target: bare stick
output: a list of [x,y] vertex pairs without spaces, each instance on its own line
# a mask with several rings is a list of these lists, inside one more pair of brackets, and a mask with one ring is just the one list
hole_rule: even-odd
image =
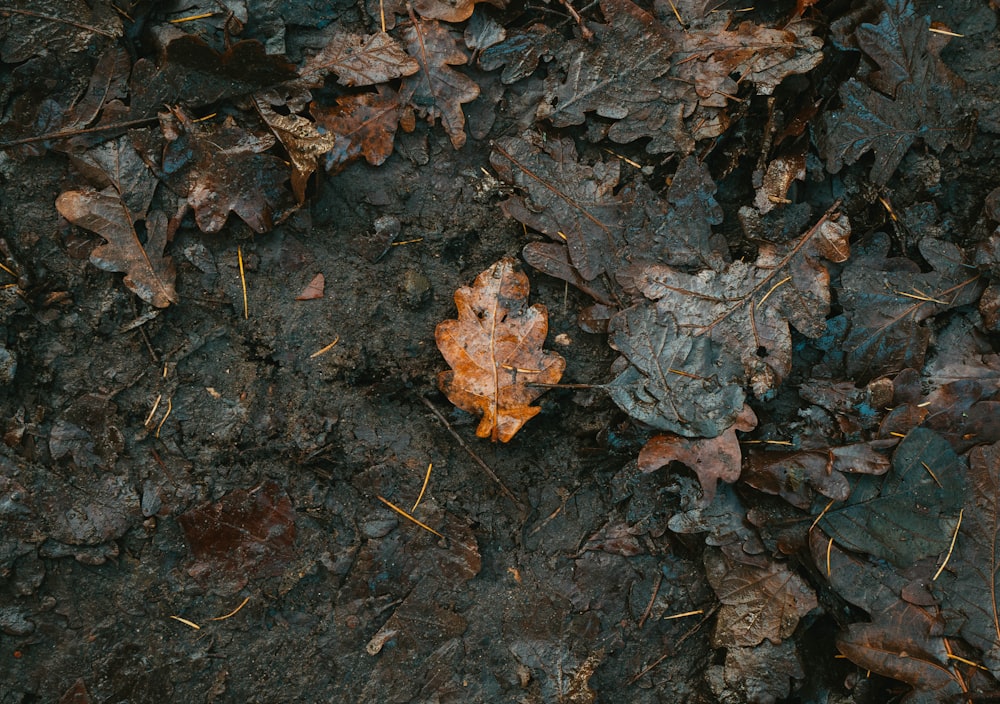
[[525,507],[516,497],[504,484],[490,467],[475,453],[468,446],[457,432],[453,429],[448,421],[432,403],[421,395],[421,399],[424,403],[434,414],[438,418],[459,444],[470,456],[488,475],[500,488],[505,495],[515,504],[522,513],[525,511]]

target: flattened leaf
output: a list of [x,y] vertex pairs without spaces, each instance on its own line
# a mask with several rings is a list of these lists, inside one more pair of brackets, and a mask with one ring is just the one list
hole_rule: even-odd
[[[475,4],[484,0],[414,0],[413,5],[414,10],[422,17],[454,23],[466,21],[473,13]],[[502,8],[506,5],[505,0],[485,0],[494,6]]]
[[843,108],[826,112],[823,117],[826,133],[823,143],[829,172],[836,173],[846,164],[852,164],[869,151],[876,154],[870,180],[879,185],[887,182],[912,144],[919,138],[939,152],[949,145],[959,146],[971,132],[962,105],[963,82],[944,65],[938,55],[944,44],[940,35],[931,35],[929,19],[916,16],[911,0],[898,0],[887,4],[877,24],[861,24],[856,32],[858,46],[879,65],[879,70],[870,74],[866,83],[853,78],[842,85],[840,92]]
[[[737,261],[720,270],[706,270],[692,275],[665,265],[648,266],[637,283],[644,295],[658,302],[658,308],[675,316],[679,334],[710,338],[729,354],[741,359],[745,374],[756,395],[764,397],[779,384],[791,368],[791,325],[808,337],[819,337],[825,332],[830,303],[829,274],[821,259],[839,262],[847,259],[850,228],[846,215],[830,210],[818,223],[796,240],[786,244],[763,243],[756,263]],[[715,373],[710,366],[699,371],[693,368],[688,371],[708,378]]]
[[930,337],[930,329],[920,323],[940,312],[976,301],[982,286],[978,272],[966,265],[962,251],[952,243],[926,238],[920,241],[919,248],[924,259],[934,268],[924,273],[916,263],[904,258],[887,258],[890,245],[888,235],[878,233],[858,251],[843,273],[840,299],[851,325],[850,331],[844,343],[848,374],[857,381],[862,382],[909,367],[918,369],[923,367],[924,357]]
[[508,442],[523,425],[540,411],[539,407],[529,405],[544,392],[543,388],[528,386],[533,383],[554,384],[559,382],[566,363],[560,355],[542,349],[548,326],[546,309],[540,303],[528,307],[529,283],[527,277],[516,269],[516,262],[511,258],[504,258],[478,276],[473,286],[457,289],[455,296],[459,319],[444,321],[437,326],[435,336],[438,347],[452,369],[441,373],[438,378],[440,388],[457,407],[483,416],[477,430],[477,436]]
[[526,197],[516,196],[501,204],[507,214],[558,242],[566,244],[572,265],[587,282],[604,272],[614,270],[616,257],[624,244],[621,231],[622,201],[613,191],[618,183],[620,167],[617,160],[598,162],[593,167],[578,163],[574,142],[569,138],[542,139],[533,133],[527,133],[523,136],[497,140],[491,158],[491,163],[501,179],[526,190]]
[[98,192],[91,190],[66,191],[57,198],[56,207],[60,214],[74,224],[96,233],[108,242],[94,249],[90,258],[93,264],[104,270],[125,273],[124,284],[141,298],[154,306],[163,308],[178,300],[174,284],[176,269],[172,259],[163,253],[169,238],[166,215],[156,210],[146,220],[147,241],[143,245],[135,229],[135,220],[113,186]]
[[969,453],[970,466],[968,476],[971,492],[970,500],[966,500],[962,524],[953,554],[946,570],[937,581],[943,606],[950,611],[949,616],[961,620],[961,636],[983,653],[983,663],[988,666],[995,677],[1000,677],[1000,570],[1000,537],[997,530],[1000,525],[1000,443],[977,447]]
[[[795,641],[786,639],[779,645],[774,645],[767,640],[752,648],[732,647],[727,648],[724,670],[724,681],[731,693],[742,693],[746,702],[773,702],[787,699],[794,684],[804,679],[805,675]],[[716,692],[717,697],[723,693]]]
[[738,360],[707,336],[699,337],[684,334],[671,313],[647,303],[629,308],[612,318],[609,328],[610,344],[622,354],[627,365],[607,387],[612,400],[631,416],[654,427],[688,437],[716,437],[735,423],[743,408],[745,395],[741,382],[742,370]]
[[479,63],[484,70],[491,71],[502,65],[501,80],[503,84],[511,84],[529,76],[534,72],[542,59],[548,60],[561,43],[561,39],[557,33],[545,25],[535,24],[523,30],[512,30],[507,39],[486,49],[480,54]]
[[736,431],[750,431],[757,426],[757,418],[749,405],[745,405],[734,423],[717,437],[705,439],[698,438],[692,439],[673,434],[656,435],[645,444],[638,457],[638,468],[644,472],[651,472],[673,461],[677,461],[687,466],[696,473],[702,486],[704,503],[711,503],[714,497],[718,480],[732,484],[740,478],[742,459],[742,453]]
[[237,489],[227,494],[218,502],[205,504],[191,509],[177,518],[195,559],[188,572],[200,581],[209,581],[222,592],[233,593],[243,587],[251,577],[280,576],[293,555],[293,545],[296,533],[293,507],[287,494],[274,482],[267,482],[249,490]]
[[256,134],[243,129],[229,116],[220,124],[195,123],[178,109],[171,115],[161,115],[161,123],[168,141],[163,153],[161,168],[167,184],[193,208],[198,226],[204,232],[217,233],[225,224],[230,212],[234,213],[259,234],[271,230],[275,212],[280,210],[289,200],[283,184],[289,176],[286,164],[276,156],[263,153],[276,142],[271,134]]
[[336,137],[335,147],[325,154],[324,165],[328,172],[337,172],[350,162],[362,157],[373,166],[381,165],[392,154],[395,133],[399,124],[400,106],[398,95],[389,87],[377,86],[377,92],[338,97],[334,107],[322,107],[314,102],[309,108],[317,123],[328,133]]
[[747,647],[756,646],[766,639],[776,646],[793,633],[800,619],[818,606],[815,594],[806,582],[783,563],[768,561],[764,567],[734,562],[722,550],[708,549],[705,554],[705,565],[708,579],[723,606],[719,610],[712,643],[717,647],[734,645]]
[[480,92],[479,86],[468,77],[451,69],[449,65],[465,65],[469,59],[462,49],[459,40],[437,21],[413,23],[403,31],[408,51],[420,64],[419,72],[404,79],[400,91],[400,102],[410,106],[420,115],[426,117],[432,125],[439,116],[455,150],[461,148],[466,141],[465,120],[461,105],[477,98]]
[[766,493],[779,496],[797,508],[808,509],[813,502],[817,493],[834,500],[845,501],[850,494],[850,486],[842,473],[832,471],[832,458],[829,452],[817,451],[791,451],[773,452],[750,449],[744,471],[744,479],[748,485]]
[[419,70],[419,63],[409,56],[400,44],[388,34],[381,32],[366,37],[344,32],[333,34],[332,39],[320,52],[306,60],[299,74],[311,84],[322,85],[322,79],[329,73],[335,74],[343,86],[363,86],[380,84],[396,78],[413,74]]
[[[817,524],[840,545],[852,550],[876,556],[900,566],[910,565],[922,558],[940,554],[948,549],[962,502],[963,489],[961,476],[964,462],[954,452],[945,440],[932,431],[922,428],[911,430],[898,446],[892,460],[892,471],[882,477],[864,475],[853,481],[851,495],[845,504],[836,504],[823,515]],[[813,505],[813,513],[820,513],[829,502],[821,500]]]

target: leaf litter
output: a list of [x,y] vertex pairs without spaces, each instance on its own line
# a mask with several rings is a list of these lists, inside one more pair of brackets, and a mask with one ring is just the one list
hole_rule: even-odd
[[[85,255],[99,268],[125,273],[124,286],[168,317],[136,313],[105,290],[95,331],[133,331],[156,370],[88,370],[73,358],[67,300],[93,297],[70,273],[72,293],[56,290],[32,252],[46,240],[14,229],[1,243],[4,289],[5,361],[34,334],[48,344],[33,372],[57,399],[48,410],[31,393],[6,400],[0,505],[16,526],[0,538],[0,573],[20,596],[61,587],[54,559],[100,566],[121,556],[122,571],[154,554],[184,568],[115,596],[119,614],[144,613],[163,595],[263,590],[273,602],[265,617],[359,676],[355,700],[468,697],[590,701],[641,682],[629,695],[756,702],[806,696],[828,670],[842,683],[869,670],[909,686],[912,701],[988,698],[997,688],[995,502],[996,392],[996,201],[981,177],[961,196],[943,187],[990,138],[976,125],[996,123],[982,76],[954,68],[977,33],[955,34],[907,0],[871,0],[855,14],[822,2],[740,13],[696,1],[644,4],[612,0],[569,13],[564,24],[537,9],[429,1],[366,3],[374,23],[349,22],[306,7],[283,13],[240,3],[201,24],[167,23],[157,9],[130,18],[48,1],[43,10],[0,9],[5,88],[0,148],[20,160],[50,149],[73,162],[75,183],[55,187],[57,212],[105,241]],[[476,463],[499,468],[533,513],[518,520],[463,485],[421,502],[418,519],[448,540],[414,530],[371,501],[420,476],[436,427],[403,412],[405,422],[369,421],[412,389],[430,389],[441,362],[426,342],[462,269],[517,249],[534,270],[535,305],[529,305],[527,276],[506,256],[456,293],[459,318],[438,325],[437,345],[453,369],[439,374],[439,387],[462,412],[451,415],[456,438],[475,414],[479,436],[507,442],[533,417],[533,443],[511,443]],[[191,304],[209,308],[240,294],[194,231],[231,242],[258,283],[276,282],[276,303],[249,336],[223,325],[173,325]],[[352,257],[314,262],[324,217],[364,231],[356,212],[398,217],[376,282],[398,274],[404,305],[388,304],[393,286],[362,284]],[[290,347],[313,350],[332,339],[345,342],[308,368],[335,388],[321,400],[301,389],[298,362],[283,336],[294,319],[316,333]],[[124,692],[103,689],[111,676],[85,682],[97,699],[197,688],[202,678],[153,683],[145,666]],[[128,434],[128,418],[150,416],[148,400],[166,394],[173,402],[154,436]],[[494,575],[537,594],[512,599],[498,639]],[[120,395],[127,412],[73,413],[81,393]],[[384,323],[393,315],[400,344],[351,329],[351,318]],[[75,600],[60,595],[60,619],[98,624]],[[0,613],[4,633],[31,633],[22,611]],[[202,383],[188,355],[217,361],[219,375]],[[300,606],[315,583],[336,599]],[[330,293],[303,284],[319,269],[330,279]],[[543,349],[550,324],[563,355]],[[658,617],[700,613],[692,626]],[[24,363],[1,378],[22,384]],[[447,201],[451,226],[433,223]],[[222,675],[213,692],[240,689]],[[504,228],[496,205],[521,228]],[[466,226],[464,211],[490,213]]]

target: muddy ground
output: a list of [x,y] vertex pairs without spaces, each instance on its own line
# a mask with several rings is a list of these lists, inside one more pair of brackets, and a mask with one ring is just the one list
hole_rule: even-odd
[[[235,218],[216,236],[183,227],[169,248],[178,266],[176,305],[154,312],[122,285],[121,275],[99,271],[87,259],[99,239],[62,221],[52,204],[75,179],[64,155],[0,161],[0,229],[19,282],[0,291],[0,341],[7,352],[0,402],[4,439],[0,451],[0,704],[61,701],[128,702],[611,702],[753,701],[741,684],[722,682],[722,653],[709,645],[716,598],[700,564],[701,541],[666,530],[688,470],[639,474],[633,461],[650,432],[636,426],[598,390],[554,390],[542,397],[542,413],[505,446],[475,438],[475,418],[455,409],[436,387],[444,362],[433,341],[436,324],[454,316],[453,292],[504,255],[517,256],[530,236],[497,207],[506,194],[489,173],[490,140],[520,131],[518,106],[481,99],[467,108],[471,138],[458,152],[441,130],[419,122],[414,133],[398,135],[395,153],[380,168],[358,163],[315,184],[309,204],[267,235],[257,235]],[[932,159],[941,174],[935,202],[960,234],[981,226],[982,200],[1000,181],[997,125],[986,120],[965,152],[911,152],[892,183],[897,210],[925,196],[906,175]],[[893,687],[835,656],[836,614],[819,608],[794,634],[804,660],[801,681],[788,702],[882,702]],[[567,358],[566,383],[602,383],[615,356],[603,336],[581,332],[576,318],[585,296],[527,268],[533,297],[550,311],[548,346]],[[944,58],[987,101],[996,85],[996,20],[983,3],[923,4],[926,12],[970,37],[949,47]],[[239,537],[212,534],[199,559],[178,517],[219,500],[247,519],[242,528],[267,536],[261,554],[239,554]],[[727,237],[739,241],[737,209],[747,199],[749,162],[729,171],[724,148],[708,161],[719,179]],[[447,537],[439,538],[392,512],[378,496],[409,510],[421,489],[429,462],[434,468],[416,517]],[[877,205],[849,195],[856,232],[881,224]],[[322,299],[294,300],[318,272],[326,277]],[[767,412],[772,427],[795,412],[777,404]],[[517,500],[507,497],[472,455],[491,468]],[[984,33],[962,23],[970,15],[995,24]],[[248,315],[244,312],[238,253],[244,257]],[[496,76],[476,74],[487,97]],[[648,160],[639,148],[624,148],[625,155]]]

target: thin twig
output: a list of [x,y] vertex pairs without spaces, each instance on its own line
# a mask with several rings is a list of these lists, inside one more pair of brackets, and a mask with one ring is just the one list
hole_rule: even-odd
[[651,613],[662,582],[663,577],[662,572],[658,572],[648,604],[638,623],[638,628],[642,629],[646,620],[647,620]]
[[432,403],[427,399],[421,396],[423,402],[442,423],[459,444],[470,456],[488,475],[500,488],[507,498],[511,500],[523,514],[525,507],[509,489],[504,484],[490,467],[474,452],[468,446],[457,432],[453,429],[448,421]]
[[112,39],[116,39],[117,35],[110,31],[104,29],[52,15],[29,10],[10,8],[12,7],[0,7],[0,14],[6,13],[17,14],[67,25],[95,33]]
[[719,606],[715,606],[705,614],[703,618],[683,635],[675,644],[668,646],[668,648],[659,658],[628,680],[627,686],[631,685],[658,666],[663,661],[677,652],[684,641],[698,630],[715,612]]
[[97,126],[89,128],[65,130],[47,133],[8,141],[0,142],[0,149],[4,149],[17,146],[50,140],[54,140],[99,132],[121,129],[156,123],[159,119],[155,116],[112,124]]

